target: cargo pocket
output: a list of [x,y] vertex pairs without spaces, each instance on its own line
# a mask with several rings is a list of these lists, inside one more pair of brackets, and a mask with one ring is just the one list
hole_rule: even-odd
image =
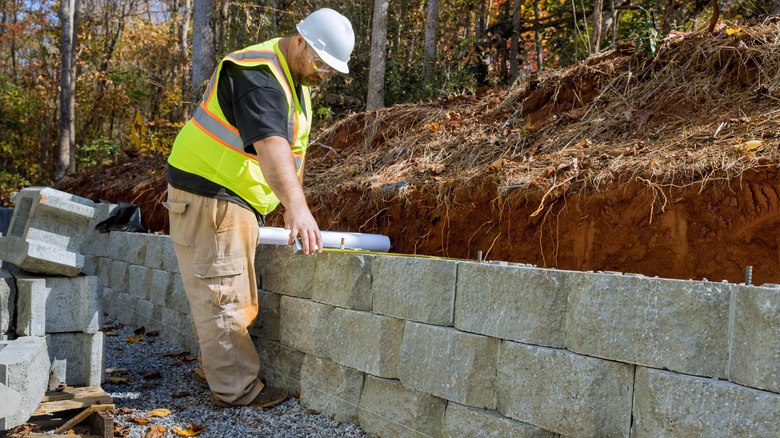
[[248,277],[245,258],[241,256],[234,257],[223,257],[215,259],[196,262],[193,267],[194,275],[203,281],[211,292],[211,301],[220,308],[242,306],[242,296],[249,291]]
[[170,200],[162,203],[169,212],[170,230],[170,236],[172,241],[176,244],[190,248],[194,248],[191,228],[195,225],[190,221],[186,220],[190,204],[186,202],[175,202]]

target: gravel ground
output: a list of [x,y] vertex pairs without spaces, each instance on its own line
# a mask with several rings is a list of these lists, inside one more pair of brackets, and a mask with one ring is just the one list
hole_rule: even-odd
[[[110,371],[112,367],[120,368],[119,372],[107,373],[106,377],[126,378],[128,383],[104,383],[103,388],[113,399],[117,409],[114,413],[114,421],[119,427],[126,426],[127,438],[143,437],[150,427],[160,425],[169,428],[166,437],[178,436],[169,429],[188,429],[190,423],[206,428],[197,436],[204,438],[265,437],[369,437],[358,426],[333,420],[316,412],[303,408],[297,399],[291,396],[283,403],[271,409],[240,407],[223,409],[214,407],[210,401],[210,392],[190,379],[190,374],[197,364],[181,347],[165,342],[154,336],[143,334],[143,339],[136,343],[127,341],[127,337],[136,337],[133,326],[123,326],[115,321],[107,319],[104,326],[116,335],[107,337],[106,368]],[[168,409],[173,413],[163,418],[146,416],[154,409]],[[153,420],[145,425],[138,425],[133,419]]]

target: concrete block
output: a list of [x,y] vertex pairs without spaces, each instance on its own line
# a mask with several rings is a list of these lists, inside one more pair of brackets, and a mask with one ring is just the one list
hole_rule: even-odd
[[449,438],[474,437],[517,438],[556,438],[560,435],[527,424],[504,417],[492,410],[478,409],[461,405],[453,402],[449,402],[446,409],[443,436]]
[[150,288],[150,299],[156,304],[162,306],[166,306],[169,298],[171,296],[174,284],[174,274],[162,270],[149,268],[151,269]]
[[99,277],[102,285],[106,286],[110,286],[110,280],[111,268],[114,260],[107,257],[101,257],[98,259],[97,270],[94,275]]
[[16,287],[14,279],[10,272],[4,270],[0,270],[0,336],[10,332],[16,310]]
[[82,273],[86,275],[93,275],[97,276],[97,266],[99,261],[99,257],[92,255],[84,255],[85,259],[84,265],[82,269]]
[[249,331],[251,335],[264,339],[278,341],[280,340],[280,304],[282,295],[265,291],[258,288],[258,306],[259,308],[258,315]]
[[256,347],[260,361],[260,366],[259,377],[267,384],[276,387],[280,387],[288,389],[291,393],[296,392],[301,393],[301,370],[305,354],[284,345],[279,342],[257,338],[252,338]]
[[167,307],[168,307],[179,312],[189,314],[191,311],[190,306],[182,280],[181,274],[173,274],[171,289],[171,293],[166,302]]
[[565,320],[570,279],[578,273],[548,269],[493,265],[463,262],[459,265],[456,297],[454,326],[460,330],[530,344],[559,348],[563,348],[565,340]]
[[117,305],[115,306],[116,312],[116,318],[121,322],[128,324],[135,324],[136,316],[135,311],[139,298],[127,293],[119,292],[116,297],[116,301]]
[[363,386],[364,374],[356,370],[338,365],[328,360],[311,355],[305,355],[301,371],[301,389],[300,404],[308,408],[317,410],[338,421],[358,423],[358,406]]
[[156,269],[165,270],[165,248],[170,242],[170,236],[165,235],[145,234],[140,234],[139,237],[145,240],[146,252],[144,261],[142,264],[150,268]]
[[139,327],[143,326],[148,329],[153,330],[151,326],[153,322],[152,317],[154,309],[154,303],[150,300],[139,299],[136,306],[136,319],[132,322]]
[[55,333],[46,335],[50,361],[60,380],[66,382],[71,386],[100,386],[104,380],[105,348],[105,338],[103,332],[95,333]]
[[23,335],[32,336],[42,336],[46,333],[76,332],[95,333],[100,329],[102,309],[102,287],[98,278],[93,276],[65,277],[44,277],[36,276],[18,270],[14,275],[19,292],[18,328]]
[[168,308],[161,308],[162,314],[162,325],[163,329],[160,332],[160,336],[164,341],[187,348],[193,354],[197,354],[199,349],[192,329],[191,320],[189,314],[185,314]]
[[497,339],[458,331],[452,328],[434,326],[410,322],[406,322],[398,365],[400,379],[404,386],[473,407],[494,409],[496,405],[496,386],[495,381],[497,360],[500,341]]
[[258,286],[267,291],[302,298],[311,298],[314,273],[315,269],[315,258],[320,256],[318,254],[313,257],[294,253],[292,247],[269,245],[258,245],[255,262],[258,279]]
[[373,256],[358,254],[332,253],[328,254],[324,253],[316,256],[316,265],[312,288],[312,300],[326,304],[350,309],[368,311],[372,311],[371,280],[371,263]]
[[141,233],[136,233],[116,231],[109,232],[109,240],[110,258],[127,262],[133,265],[144,265],[146,260],[146,240]]
[[280,303],[280,313],[281,317],[280,336],[281,342],[297,350],[324,358],[329,358],[329,348],[327,338],[322,334],[327,333],[329,317],[333,307],[308,300],[286,296],[282,296]]
[[602,274],[581,274],[572,281],[568,309],[567,349],[581,354],[695,375],[725,378],[728,359],[729,308],[731,295],[736,286],[725,283],[713,283]]
[[21,395],[18,391],[12,389],[1,383],[0,384],[0,419],[16,415],[17,411],[22,404]]
[[129,291],[129,270],[130,264],[119,260],[112,260],[109,273],[109,280],[107,285],[116,290],[127,292]]
[[392,256],[377,256],[372,263],[372,289],[373,311],[379,314],[436,325],[451,326],[453,322],[455,294],[458,263],[454,261]]
[[405,388],[399,381],[380,378],[368,375],[366,379],[364,390],[360,399],[359,424],[365,432],[379,436],[425,438],[442,436],[443,423],[447,402],[434,396]]
[[763,288],[744,286],[738,286],[735,298],[734,325],[729,370],[729,380],[746,386],[780,393],[780,288]]
[[366,312],[337,308],[332,311],[329,318],[327,336],[330,354],[334,362],[380,377],[393,378],[398,378],[398,358],[403,337],[405,321]]
[[102,308],[104,313],[108,313],[112,318],[116,318],[116,310],[115,308],[117,299],[119,292],[114,290],[110,288],[104,287],[102,291]]
[[575,354],[567,351],[538,347],[503,341],[500,350],[496,385],[497,391],[497,410],[504,416],[528,423],[549,431],[569,436],[628,437],[631,421],[631,401],[634,372],[634,366]]
[[4,235],[7,234],[8,229],[10,225],[11,220],[13,216],[13,209],[5,207],[0,207],[0,234]]
[[[110,233],[102,233],[95,230],[93,225],[90,225],[87,232],[81,247],[81,253],[85,255],[91,255],[99,257],[108,257],[112,255],[109,243],[110,241]],[[94,220],[90,224],[99,222]],[[94,204],[98,206],[102,204]]]
[[7,430],[25,423],[38,406],[46,391],[49,378],[50,363],[45,338],[41,337],[21,337],[14,340],[0,342],[0,383],[19,394],[20,401],[11,415],[0,417],[0,430]]
[[162,269],[172,273],[180,274],[180,270],[173,243],[169,237],[163,246],[163,265]]
[[693,437],[780,437],[780,395],[743,387],[727,382],[677,374],[664,371],[637,367],[634,395],[634,419],[631,438]]
[[25,271],[41,274],[75,276],[81,272],[84,262],[84,258],[80,251],[89,223],[95,216],[95,209],[92,201],[46,187],[28,187],[13,195],[12,200],[16,205],[7,235],[0,238],[0,259],[10,263]]
[[128,292],[140,299],[149,300],[151,296],[152,284],[152,269],[144,266],[136,265],[129,265],[129,281]]

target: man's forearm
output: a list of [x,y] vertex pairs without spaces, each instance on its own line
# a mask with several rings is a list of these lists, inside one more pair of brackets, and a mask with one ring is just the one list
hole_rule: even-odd
[[254,143],[255,148],[261,170],[268,184],[284,206],[288,210],[307,206],[300,181],[297,175],[289,144],[282,137],[269,137]]

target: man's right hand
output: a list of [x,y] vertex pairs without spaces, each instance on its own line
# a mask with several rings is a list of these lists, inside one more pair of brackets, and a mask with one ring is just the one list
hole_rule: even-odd
[[308,255],[314,254],[314,251],[322,253],[322,236],[316,221],[311,214],[308,208],[297,211],[293,211],[287,210],[285,217],[285,228],[291,231],[290,236],[288,241],[288,245],[292,245],[296,237],[300,236],[303,252]]

